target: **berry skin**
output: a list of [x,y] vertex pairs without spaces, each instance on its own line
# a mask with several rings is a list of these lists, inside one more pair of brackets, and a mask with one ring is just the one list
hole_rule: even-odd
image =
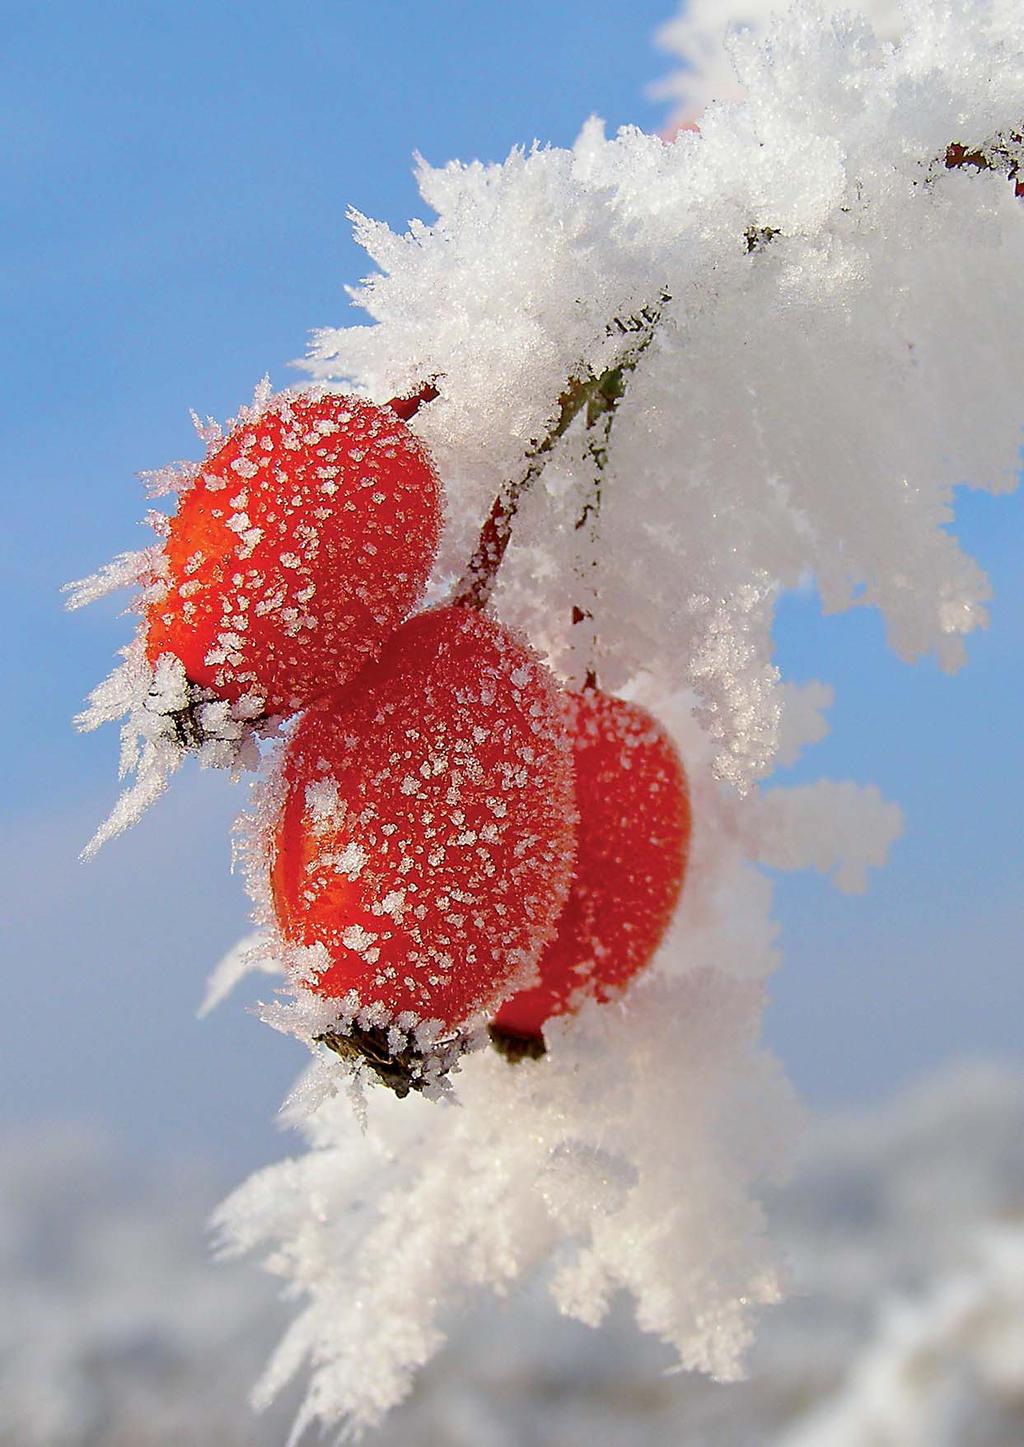
[[566,696],[569,732],[573,742],[578,819],[575,876],[556,937],[539,959],[539,982],[507,999],[491,1022],[495,1036],[538,1041],[547,1019],[571,1011],[589,996],[605,1001],[615,996],[649,962],[668,926],[682,891],[689,851],[691,816],[687,778],[677,751],[661,725],[640,706],[591,689]]
[[502,625],[470,608],[448,607],[419,614],[396,632],[379,660],[350,685],[317,702],[302,716],[287,747],[283,773],[284,796],[274,835],[271,892],[279,927],[289,943],[325,946],[329,965],[306,984],[328,999],[356,994],[360,1004],[457,1028],[478,1012],[492,1010],[517,982],[530,977],[543,947],[552,939],[570,885],[574,839],[572,763],[558,690],[546,668]]
[[440,485],[424,446],[392,411],[352,397],[316,391],[280,395],[255,417],[241,422],[202,467],[170,521],[166,542],[167,592],[148,605],[146,651],[150,664],[166,653],[179,658],[189,680],[232,702],[247,694],[260,697],[268,714],[290,714],[348,679],[373,658],[418,600],[435,556],[440,527]]

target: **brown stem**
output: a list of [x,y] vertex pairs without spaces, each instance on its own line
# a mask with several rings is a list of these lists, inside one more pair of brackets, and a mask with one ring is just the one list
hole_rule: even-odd
[[588,413],[586,423],[589,433],[586,450],[592,464],[590,487],[574,526],[574,531],[583,534],[575,566],[578,579],[591,606],[573,605],[571,617],[573,626],[590,623],[589,656],[582,687],[584,691],[596,690],[598,686],[597,659],[598,643],[595,621],[595,612],[598,599],[596,580],[598,565],[598,533],[603,491],[603,473],[607,460],[610,435],[616,412],[612,408],[602,413]]
[[560,400],[559,413],[555,423],[539,443],[532,443],[527,453],[527,466],[520,476],[509,481],[495,499],[480,533],[476,549],[463,574],[453,599],[455,605],[480,609],[486,605],[511,536],[511,525],[521,499],[542,471],[548,455],[580,410],[577,394],[583,383],[572,383]]
[[632,373],[652,339],[664,306],[671,298],[663,292],[656,307],[644,308],[637,318],[615,319],[610,330],[635,337],[614,366],[597,376],[591,372],[571,380],[559,399],[558,414],[542,438],[529,444],[524,472],[507,482],[496,497],[479,535],[477,546],[456,589],[453,605],[481,609],[487,604],[511,537],[512,523],[521,502],[543,470],[556,445],[579,415],[586,411],[586,427],[591,428],[601,417],[608,417],[605,440],[618,402],[624,393],[628,375]]

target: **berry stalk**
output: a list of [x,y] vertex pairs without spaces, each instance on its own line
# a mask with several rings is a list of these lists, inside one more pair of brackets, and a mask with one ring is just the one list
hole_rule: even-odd
[[653,338],[665,305],[671,298],[663,292],[658,304],[625,321],[615,318],[610,329],[635,337],[616,364],[599,375],[591,373],[571,380],[559,399],[559,409],[553,424],[539,441],[532,442],[526,454],[526,466],[522,474],[506,483],[495,499],[482,528],[476,548],[457,587],[452,601],[455,606],[482,609],[488,602],[511,536],[512,524],[520,503],[540,476],[557,443],[583,412],[589,429],[602,420],[601,467],[607,454],[607,441],[617,407],[626,390],[627,382]]

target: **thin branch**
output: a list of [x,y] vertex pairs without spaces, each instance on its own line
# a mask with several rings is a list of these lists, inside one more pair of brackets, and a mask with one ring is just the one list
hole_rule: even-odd
[[587,428],[594,426],[599,418],[608,417],[607,429],[632,373],[651,342],[669,296],[663,293],[657,306],[644,308],[636,318],[615,319],[609,329],[634,338],[615,365],[596,377],[592,372],[571,381],[559,399],[558,414],[546,434],[527,449],[525,470],[507,483],[497,495],[479,536],[477,547],[465,570],[452,600],[455,605],[480,609],[486,605],[511,537],[512,523],[521,502],[543,470],[557,443],[585,410]]
[[[643,308],[637,316],[613,319],[608,333],[636,337],[615,366],[596,377],[592,372],[572,379],[559,399],[557,413],[546,434],[527,449],[525,470],[505,484],[493,503],[479,535],[477,546],[454,593],[453,604],[480,609],[487,604],[510,540],[513,522],[520,504],[542,472],[553,449],[585,408],[588,430],[603,418],[601,433],[588,447],[598,472],[603,469],[614,411],[624,392],[628,378],[652,340],[665,304],[672,298],[664,291],[655,305]],[[1015,131],[1000,134],[972,149],[961,143],[950,143],[942,157],[947,168],[969,167],[1003,171],[1015,185],[1015,195],[1024,196],[1024,133]],[[783,232],[769,225],[751,225],[743,232],[748,253],[761,251]],[[590,512],[600,506],[600,491],[594,504],[587,504],[576,527],[583,527]],[[590,615],[584,609],[574,608],[574,623]],[[436,394],[430,385],[419,396],[427,401]]]
[[[573,628],[586,623],[590,625],[587,665],[582,687],[585,691],[598,688],[596,613],[598,598],[596,575],[598,567],[598,538],[599,520],[603,496],[603,474],[607,460],[611,430],[616,414],[615,404],[603,411],[588,410],[586,423],[589,433],[586,450],[591,462],[589,485],[581,510],[574,523],[574,531],[583,535],[574,568],[583,592],[582,599],[572,607],[571,618]],[[625,385],[620,377],[620,398]]]

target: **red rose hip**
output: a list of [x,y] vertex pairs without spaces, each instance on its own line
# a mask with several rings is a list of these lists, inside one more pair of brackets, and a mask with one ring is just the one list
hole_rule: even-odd
[[497,1003],[531,973],[544,946],[551,940],[569,888],[574,840],[572,765],[559,693],[549,672],[516,637],[487,616],[466,608],[448,607],[419,614],[396,632],[380,658],[348,686],[314,703],[298,722],[283,763],[283,800],[273,839],[271,890],[278,925],[289,943],[323,946],[327,967],[304,983],[325,998],[356,996],[360,1005],[416,1021],[434,1020],[449,1032]]
[[261,699],[267,714],[290,714],[351,677],[378,654],[390,633],[404,620],[420,596],[435,556],[440,526],[440,487],[425,447],[393,411],[356,398],[315,389],[306,393],[279,395],[254,416],[245,416],[200,468],[193,484],[182,494],[166,539],[166,592],[148,605],[145,649],[151,664],[167,653],[180,660],[188,680],[231,702],[249,694]]
[[575,874],[556,936],[539,959],[539,982],[506,999],[491,1024],[497,1039],[541,1042],[543,1025],[550,1018],[573,1010],[583,999],[609,1000],[650,961],[668,926],[684,885],[691,830],[691,815],[686,774],[675,747],[662,726],[641,706],[590,689],[567,696],[566,705],[573,747],[578,818]]

